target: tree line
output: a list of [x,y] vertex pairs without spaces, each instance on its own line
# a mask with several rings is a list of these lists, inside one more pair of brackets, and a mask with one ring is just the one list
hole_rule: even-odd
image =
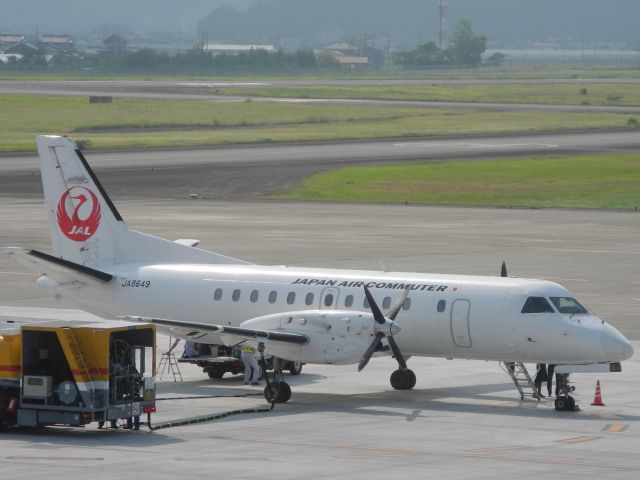
[[[145,48],[134,51],[128,51],[115,55],[108,54],[59,56],[55,57],[53,64],[48,62],[46,52],[40,50],[28,51],[21,60],[12,60],[7,64],[0,64],[0,69],[37,70],[45,69],[54,70],[89,70],[101,73],[154,73],[167,74],[187,72],[193,74],[240,73],[290,73],[316,71],[334,71],[351,68],[347,65],[341,65],[330,53],[316,53],[309,49],[301,49],[291,52],[282,50],[270,51],[256,49],[235,53],[225,53],[215,54],[202,49],[196,49],[171,55],[165,52]],[[427,42],[413,50],[398,52],[393,56],[393,63],[403,67],[434,67],[443,66],[478,67],[481,63],[481,56],[486,46],[486,37],[475,34],[469,21],[464,20],[459,23],[448,47],[440,50],[434,42]],[[371,47],[360,53],[369,57],[369,68],[376,68],[384,63],[384,53]],[[487,64],[495,66],[501,64],[505,55],[498,53],[488,59]]]

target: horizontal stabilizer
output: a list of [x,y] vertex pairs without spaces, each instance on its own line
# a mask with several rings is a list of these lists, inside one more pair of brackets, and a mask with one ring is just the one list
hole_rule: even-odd
[[155,324],[163,327],[167,327],[175,334],[179,336],[203,343],[207,343],[205,337],[212,334],[217,336],[226,335],[247,339],[252,339],[260,341],[268,340],[299,345],[303,345],[309,343],[309,338],[305,335],[291,332],[258,330],[238,327],[204,324],[204,323],[180,321],[136,316],[128,316],[123,319]]
[[88,281],[93,282],[108,283],[112,281],[114,276],[110,274],[85,266],[38,251],[12,247],[2,249],[2,253],[6,254],[28,269],[37,273],[44,274],[62,283],[77,281],[86,283]]

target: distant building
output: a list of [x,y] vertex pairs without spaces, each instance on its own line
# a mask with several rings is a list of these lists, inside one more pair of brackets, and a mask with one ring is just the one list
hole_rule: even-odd
[[3,50],[14,45],[26,41],[25,35],[19,34],[0,34],[0,50]]
[[337,62],[343,65],[347,65],[353,68],[364,68],[368,67],[369,63],[369,58],[365,56],[361,56],[347,55],[338,51],[330,50],[324,50],[323,53],[331,55]]
[[72,37],[65,35],[41,35],[38,39],[38,44],[40,48],[46,55],[50,55],[54,58],[64,61],[64,59],[75,55],[74,48],[74,43]]
[[24,40],[21,41],[10,46],[6,48],[3,48],[3,53],[8,54],[15,54],[25,56],[38,51],[39,50],[37,46],[30,43]]
[[0,53],[0,63],[7,64],[7,63],[18,62],[23,58],[23,55],[17,54],[8,54]]
[[101,50],[101,55],[113,57],[123,55],[127,50],[127,40],[121,36],[117,34],[113,34],[102,41],[103,47]]
[[274,45],[258,44],[237,44],[215,43],[207,43],[202,46],[202,50],[215,54],[248,52],[254,50],[264,50],[268,52],[273,52],[276,50]]

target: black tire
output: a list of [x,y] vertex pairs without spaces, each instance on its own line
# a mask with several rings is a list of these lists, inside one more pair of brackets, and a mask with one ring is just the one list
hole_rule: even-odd
[[575,411],[575,400],[573,397],[569,396],[567,398],[567,405],[566,410],[569,411]]
[[295,376],[300,374],[302,369],[303,364],[300,362],[290,362],[289,365],[290,365],[289,372],[290,374]]
[[268,403],[285,403],[290,399],[291,395],[291,390],[289,385],[285,382],[278,382],[270,384],[264,388],[264,396]]
[[416,384],[417,380],[415,373],[411,370],[409,369],[405,371],[405,374],[407,378],[407,389],[409,390],[414,388]]
[[404,370],[398,369],[391,374],[390,381],[392,387],[396,390],[408,390],[412,389],[415,385],[416,381],[416,377],[413,371],[408,369]]
[[559,411],[566,411],[567,409],[568,402],[568,398],[563,396],[560,396],[555,399],[554,406],[555,404],[555,409]]
[[214,379],[221,379],[223,376],[225,372],[224,370],[218,368],[214,368],[212,369],[208,369],[207,372],[209,378]]
[[279,382],[278,385],[278,403],[284,403],[288,402],[291,397],[291,389],[287,382]]

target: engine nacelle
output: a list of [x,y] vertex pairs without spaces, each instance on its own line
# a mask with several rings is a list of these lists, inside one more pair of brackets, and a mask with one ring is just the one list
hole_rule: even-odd
[[375,321],[371,313],[366,312],[331,310],[308,310],[302,311],[273,314],[245,321],[240,326],[246,328],[261,330],[279,331],[303,334],[309,338],[309,343],[302,345],[295,345],[277,341],[266,341],[264,350],[271,355],[288,360],[306,363],[347,364],[357,363],[372,341],[375,335],[374,328]]

